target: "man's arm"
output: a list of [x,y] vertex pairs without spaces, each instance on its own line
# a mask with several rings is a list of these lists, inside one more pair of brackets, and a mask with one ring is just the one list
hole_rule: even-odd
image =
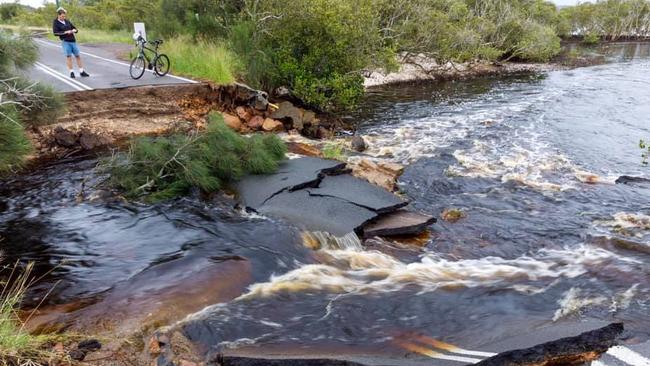
[[56,36],[61,36],[65,34],[61,28],[61,24],[56,18],[53,22],[53,34]]
[[78,33],[78,30],[70,20],[70,23],[73,33]]

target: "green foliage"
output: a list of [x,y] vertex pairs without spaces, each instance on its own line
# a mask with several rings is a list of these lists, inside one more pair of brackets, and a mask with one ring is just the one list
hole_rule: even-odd
[[0,108],[0,175],[14,171],[22,165],[26,156],[33,150],[23,128],[19,123],[19,114],[7,107]]
[[583,36],[583,43],[590,45],[596,44],[600,42],[601,38],[597,33],[593,32],[592,33],[588,33]]
[[342,161],[347,161],[346,157],[343,151],[343,145],[332,142],[327,144],[322,150],[322,156],[327,159],[337,160]]
[[218,83],[232,83],[235,79],[235,71],[239,68],[238,63],[232,52],[227,48],[217,43],[201,39],[192,40],[189,36],[178,36],[168,40],[162,45],[161,52],[167,54],[170,59],[172,70],[176,73],[198,78],[205,79]]
[[562,16],[569,23],[569,34],[583,36],[586,43],[596,43],[603,37],[614,40],[624,36],[650,36],[650,1],[646,0],[598,0],[594,2],[583,2],[573,7],[564,8],[561,12]]
[[179,134],[168,137],[153,138],[143,137],[133,140],[128,152],[115,155],[106,165],[114,185],[123,190],[129,198],[142,199],[149,202],[159,201],[186,194],[193,186],[207,192],[218,191],[231,182],[238,180],[246,174],[268,174],[277,171],[279,162],[286,156],[286,145],[276,135],[255,135],[248,137],[241,136],[226,126],[220,114],[210,114],[210,122],[205,132],[189,135]]

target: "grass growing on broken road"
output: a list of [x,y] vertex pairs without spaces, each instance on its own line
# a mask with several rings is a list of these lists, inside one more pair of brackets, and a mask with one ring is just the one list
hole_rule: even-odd
[[224,124],[222,114],[212,113],[206,131],[193,133],[188,135],[181,133],[166,137],[151,138],[145,137],[138,138],[132,141],[129,151],[114,155],[103,167],[110,172],[112,184],[125,191],[127,197],[152,202],[168,199],[185,194],[195,187],[205,192],[214,192],[223,188],[229,183],[237,180],[247,174],[268,174],[277,171],[280,161],[284,159],[287,149],[285,144],[275,135],[254,135],[249,137],[241,136]]

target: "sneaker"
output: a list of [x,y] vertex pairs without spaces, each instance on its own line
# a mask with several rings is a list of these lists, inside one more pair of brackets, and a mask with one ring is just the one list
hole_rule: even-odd
[[70,77],[74,79],[75,77],[75,76],[74,72],[70,72]]
[[79,74],[83,77],[89,77],[90,75],[84,71]]

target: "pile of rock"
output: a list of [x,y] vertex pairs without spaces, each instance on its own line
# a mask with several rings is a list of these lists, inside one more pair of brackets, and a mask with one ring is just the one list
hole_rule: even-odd
[[283,101],[276,106],[270,105],[264,110],[257,109],[253,106],[238,106],[234,109],[233,113],[223,112],[224,119],[227,125],[238,132],[247,133],[260,131],[269,132],[291,132],[312,137],[324,137],[329,136],[329,131],[321,125],[319,120],[314,112],[295,106],[290,101]]

